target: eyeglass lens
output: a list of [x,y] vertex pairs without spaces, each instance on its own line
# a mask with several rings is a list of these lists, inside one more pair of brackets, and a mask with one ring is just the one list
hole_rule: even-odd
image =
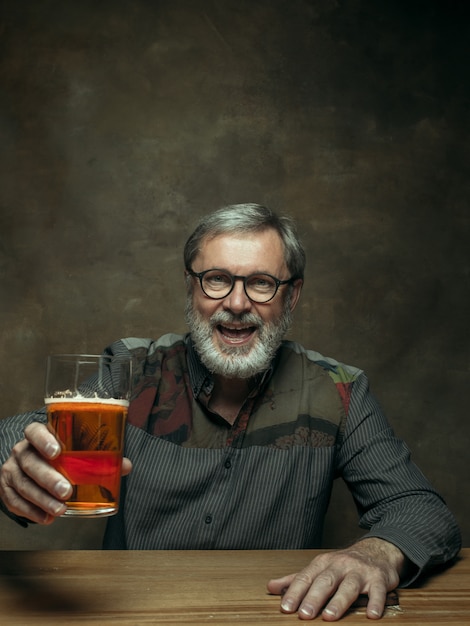
[[[273,297],[277,290],[277,285],[275,280],[270,276],[266,274],[257,274],[249,276],[244,279],[245,290],[248,296],[253,300],[259,302],[268,301]],[[231,274],[216,270],[205,273],[202,279],[202,287],[204,291],[209,297],[218,298],[222,298],[230,292],[235,279]]]

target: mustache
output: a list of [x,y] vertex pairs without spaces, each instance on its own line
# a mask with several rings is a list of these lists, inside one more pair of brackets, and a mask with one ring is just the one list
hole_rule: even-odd
[[253,326],[257,328],[262,328],[264,324],[263,320],[257,315],[253,313],[247,313],[235,314],[228,311],[220,311],[215,313],[210,317],[209,322],[212,329],[218,325],[238,323],[245,325]]

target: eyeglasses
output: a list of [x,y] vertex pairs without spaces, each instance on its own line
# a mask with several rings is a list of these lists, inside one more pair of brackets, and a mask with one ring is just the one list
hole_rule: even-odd
[[187,268],[187,272],[192,276],[199,279],[200,285],[203,292],[211,299],[222,299],[228,296],[232,292],[236,280],[243,280],[244,290],[248,298],[255,303],[266,303],[273,299],[281,285],[289,284],[297,280],[293,277],[286,280],[280,280],[270,274],[264,273],[257,273],[246,276],[233,275],[225,270],[214,268],[197,273]]

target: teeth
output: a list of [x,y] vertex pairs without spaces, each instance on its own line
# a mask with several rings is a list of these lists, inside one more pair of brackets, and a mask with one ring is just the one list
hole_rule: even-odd
[[238,338],[238,339],[246,337],[251,336],[254,330],[252,326],[246,327],[239,327],[219,326],[219,331],[227,337],[232,337],[233,339]]
[[221,325],[222,328],[233,331],[240,331],[247,330],[251,328],[250,326],[243,327],[237,326],[239,327],[233,327],[225,325]]

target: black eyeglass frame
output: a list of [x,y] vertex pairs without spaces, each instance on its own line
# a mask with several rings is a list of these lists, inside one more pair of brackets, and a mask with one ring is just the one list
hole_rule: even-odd
[[[212,268],[199,272],[195,272],[189,268],[185,268],[188,274],[198,279],[200,284],[201,289],[206,296],[213,300],[221,300],[230,295],[234,288],[236,280],[242,280],[245,293],[249,300],[258,304],[265,304],[271,301],[276,295],[280,286],[294,283],[297,277],[293,276],[285,280],[281,280],[266,272],[256,272],[247,276],[235,275],[232,274],[226,270],[219,268]],[[258,301],[253,299],[247,292],[246,281],[255,276],[267,276],[275,282],[276,287],[272,296],[267,300]],[[206,274],[213,271],[219,272],[231,278],[232,283],[229,291],[222,296],[216,297],[209,295],[205,290],[203,286],[203,279]]]

